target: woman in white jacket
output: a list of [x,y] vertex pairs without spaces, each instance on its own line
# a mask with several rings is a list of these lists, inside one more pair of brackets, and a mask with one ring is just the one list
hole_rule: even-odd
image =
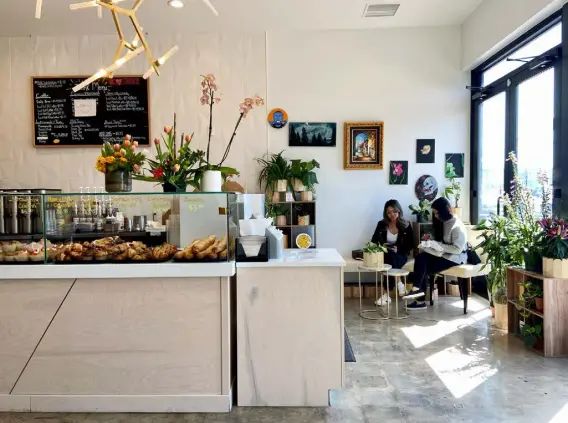
[[465,226],[461,220],[451,214],[451,206],[448,200],[444,198],[440,198],[432,203],[434,238],[433,245],[422,249],[415,259],[413,288],[403,299],[416,299],[414,303],[408,305],[408,310],[426,310],[425,295],[429,276],[467,262],[467,232]]

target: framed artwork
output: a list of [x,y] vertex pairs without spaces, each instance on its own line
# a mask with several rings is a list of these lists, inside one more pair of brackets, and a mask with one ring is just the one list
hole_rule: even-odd
[[276,129],[284,128],[288,122],[288,115],[285,110],[278,108],[274,108],[276,109],[271,110],[268,116],[267,120],[270,126]]
[[408,185],[408,161],[391,161],[390,163],[389,180],[390,185]]
[[305,123],[291,122],[289,126],[289,146],[300,147],[336,147],[336,141],[337,123]]
[[418,139],[416,147],[416,163],[435,163],[435,139]]
[[438,191],[438,184],[436,180],[433,176],[429,175],[422,175],[417,181],[415,185],[415,194],[419,201],[425,200],[432,201],[437,197]]
[[346,122],[344,126],[344,169],[383,169],[384,163],[383,159],[384,139],[384,122]]
[[454,153],[452,154],[446,154],[445,165],[445,178],[464,178],[465,159],[465,155],[462,153]]

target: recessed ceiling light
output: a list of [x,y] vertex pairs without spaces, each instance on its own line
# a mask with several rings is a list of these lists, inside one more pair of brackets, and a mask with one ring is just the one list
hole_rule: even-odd
[[168,4],[173,7],[176,8],[181,8],[185,5],[184,4],[182,0],[168,0]]

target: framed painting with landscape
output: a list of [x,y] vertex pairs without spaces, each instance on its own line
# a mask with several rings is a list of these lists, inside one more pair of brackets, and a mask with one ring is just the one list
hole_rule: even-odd
[[307,123],[292,122],[289,126],[289,146],[294,147],[336,147],[336,123],[317,123],[305,122]]
[[384,122],[346,122],[344,128],[344,169],[383,169],[384,165],[383,155],[384,145]]

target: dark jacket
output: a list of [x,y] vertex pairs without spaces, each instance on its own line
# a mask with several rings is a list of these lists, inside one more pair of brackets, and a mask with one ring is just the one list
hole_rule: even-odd
[[[408,256],[413,251],[414,247],[414,236],[411,223],[409,223],[407,227],[403,229],[399,229],[398,236],[396,244],[397,248],[397,253],[402,254]],[[381,219],[378,224],[372,238],[372,242],[379,244],[385,244],[387,241],[387,237],[388,223]]]

